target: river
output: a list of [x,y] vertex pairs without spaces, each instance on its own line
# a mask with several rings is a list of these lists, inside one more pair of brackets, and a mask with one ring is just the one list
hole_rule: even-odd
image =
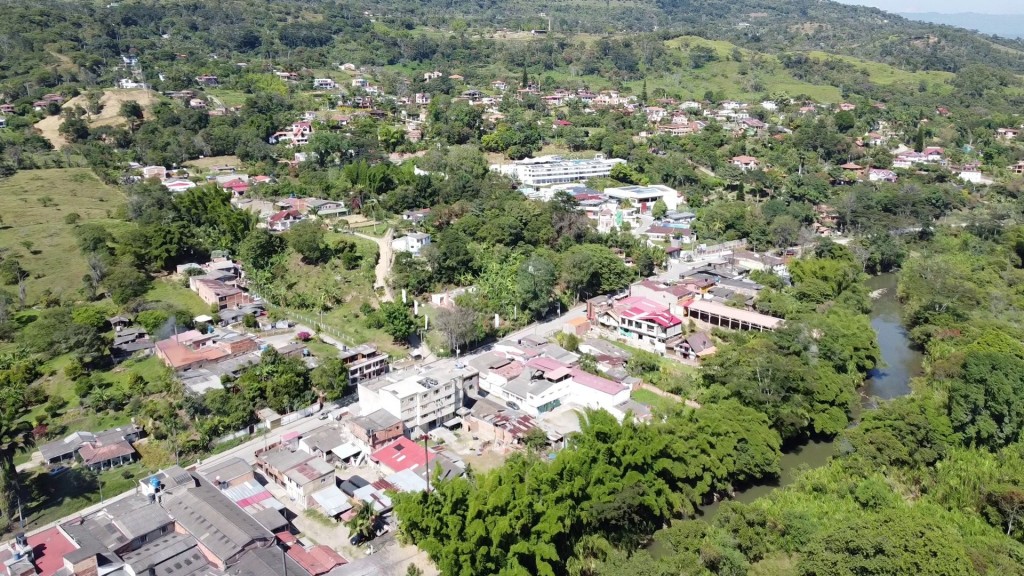
[[[901,307],[896,294],[897,274],[889,273],[870,278],[866,283],[870,291],[884,291],[872,301],[871,324],[876,333],[884,365],[870,372],[861,392],[865,410],[875,407],[875,398],[890,399],[905,395],[910,393],[909,379],[921,373],[923,354],[918,350],[913,348],[901,321]],[[752,487],[737,494],[735,500],[748,503],[794,481],[800,471],[825,465],[835,451],[835,441],[822,442],[811,442],[782,455],[780,462],[781,475],[774,483]],[[702,507],[703,518],[708,519],[714,516],[721,502]]]

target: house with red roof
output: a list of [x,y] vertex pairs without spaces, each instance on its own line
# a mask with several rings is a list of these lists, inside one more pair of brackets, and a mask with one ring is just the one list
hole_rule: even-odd
[[64,557],[75,551],[77,547],[58,527],[52,527],[27,537],[19,536],[7,546],[0,546],[0,575],[9,576],[31,575],[36,576],[52,576],[64,570]]
[[675,339],[682,334],[682,319],[672,313],[668,305],[641,296],[630,296],[605,309],[597,315],[597,321],[603,326],[626,338],[664,345],[668,341]]
[[316,545],[307,549],[297,544],[292,544],[287,551],[287,555],[312,576],[320,576],[329,572],[335,568],[348,563],[346,559],[331,548],[325,545]]
[[370,455],[371,460],[391,473],[397,473],[406,470],[412,470],[418,473],[424,470],[437,457],[436,453],[406,437],[401,437]]
[[295,208],[280,211],[270,216],[267,221],[268,229],[275,232],[283,232],[288,230],[295,224],[306,218]]
[[221,185],[222,189],[231,191],[235,197],[242,196],[249,188],[249,183],[246,182],[240,179],[233,179]]
[[754,157],[745,155],[741,155],[732,158],[730,163],[744,171],[755,170],[760,167],[758,159]]

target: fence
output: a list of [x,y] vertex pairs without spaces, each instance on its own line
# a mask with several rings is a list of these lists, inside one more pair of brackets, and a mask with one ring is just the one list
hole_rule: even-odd
[[357,340],[353,336],[344,333],[340,330],[333,326],[322,323],[319,319],[295,311],[287,308],[272,306],[280,311],[289,318],[312,329],[317,332],[321,332],[325,333],[347,345]]
[[235,432],[224,435],[212,441],[214,446],[234,441],[240,438],[244,438],[255,434],[260,430],[267,427],[266,423],[261,422],[254,425],[251,425]]
[[745,248],[747,244],[746,238],[739,240],[729,241],[714,245],[707,246],[702,249],[698,247],[693,251],[697,254],[713,254],[733,250],[739,248]]
[[[247,436],[253,435],[264,429],[270,429],[269,423],[262,421],[232,433],[221,436],[213,441],[214,445],[224,444]],[[279,426],[283,426],[297,421],[321,411],[321,406],[319,402],[296,411],[281,416],[280,422]],[[331,403],[327,403],[323,405],[323,409],[334,409],[346,406],[358,401],[358,394],[354,393]]]

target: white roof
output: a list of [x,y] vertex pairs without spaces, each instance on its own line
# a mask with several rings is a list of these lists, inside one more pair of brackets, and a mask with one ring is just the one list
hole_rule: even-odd
[[428,391],[419,381],[420,376],[416,375],[385,386],[381,389],[399,398],[404,398],[416,395]]
[[328,516],[335,516],[350,510],[353,506],[346,495],[335,485],[332,485],[313,493],[312,497]]
[[331,452],[337,457],[341,459],[346,459],[361,452],[362,448],[357,445],[351,440],[331,449]]
[[426,481],[422,478],[412,469],[407,469],[391,475],[385,478],[385,480],[396,487],[400,492],[421,492],[427,489]]

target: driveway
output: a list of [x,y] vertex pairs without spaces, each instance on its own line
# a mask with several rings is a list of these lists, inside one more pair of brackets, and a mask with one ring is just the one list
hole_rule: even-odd
[[392,247],[392,243],[394,235],[394,229],[390,227],[382,238],[378,238],[358,232],[353,231],[353,235],[368,240],[375,242],[378,246],[379,252],[379,258],[375,270],[375,281],[374,288],[382,288],[384,292],[383,301],[394,301],[393,293],[388,280],[389,279],[394,259],[394,255]]

